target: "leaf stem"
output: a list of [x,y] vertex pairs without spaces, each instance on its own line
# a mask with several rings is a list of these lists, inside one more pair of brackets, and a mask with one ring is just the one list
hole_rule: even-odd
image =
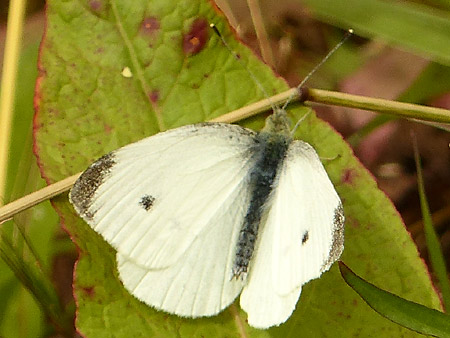
[[[299,92],[295,87],[284,92],[271,97],[254,103],[209,121],[210,122],[232,123],[250,117],[267,110],[271,109],[272,104],[277,105],[284,102],[294,94],[295,100],[333,104],[362,109],[378,111],[389,114],[411,118],[450,123],[450,111],[443,109],[379,99],[370,98],[359,96],[315,89],[302,88]],[[79,173],[55,183],[0,208],[0,224],[14,215],[19,212],[29,208],[43,201],[51,198],[65,191],[69,190],[81,173]]]
[[408,103],[387,100],[348,94],[317,89],[308,89],[302,88],[302,95],[305,101],[355,108],[378,112],[411,119],[415,119],[436,122],[450,123],[450,110]]
[[254,103],[224,115],[210,121],[213,122],[225,122],[229,123],[244,119],[270,109],[271,107],[271,102],[276,105],[286,101],[292,95],[294,95],[295,100],[307,103],[320,103],[362,109],[406,118],[436,122],[450,123],[450,110],[414,104],[361,96],[343,93],[303,87],[299,90],[292,88],[284,92],[263,100]]
[[16,214],[38,204],[43,201],[47,200],[60,194],[70,189],[73,185],[81,173],[78,173],[41,189],[37,191],[27,195],[8,204],[0,208],[0,224],[7,220],[11,218]]

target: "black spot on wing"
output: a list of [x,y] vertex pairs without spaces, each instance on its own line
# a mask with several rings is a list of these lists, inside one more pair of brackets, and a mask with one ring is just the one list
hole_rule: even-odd
[[303,245],[308,241],[309,237],[309,232],[307,231],[306,230],[302,237],[302,245]]
[[114,152],[105,155],[92,164],[77,180],[71,190],[69,196],[71,202],[74,206],[76,211],[82,216],[88,219],[93,219],[96,210],[90,210],[92,205],[94,195],[97,190],[104,181],[111,171],[111,168],[115,165]]
[[329,253],[328,257],[324,263],[322,267],[322,271],[327,270],[341,255],[344,248],[344,225],[345,219],[343,211],[343,207],[340,202],[338,206],[335,210],[333,224],[333,239],[331,247]]
[[140,205],[147,211],[149,211],[152,207],[154,203],[155,199],[153,196],[148,195],[144,195],[139,202],[139,206]]

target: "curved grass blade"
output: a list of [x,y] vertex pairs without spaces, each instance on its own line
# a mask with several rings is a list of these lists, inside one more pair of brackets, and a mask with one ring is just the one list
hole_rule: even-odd
[[441,249],[440,242],[433,225],[430,211],[426,196],[422,172],[421,160],[418,149],[417,140],[413,133],[412,137],[413,141],[414,155],[417,173],[417,181],[424,227],[425,237],[433,272],[434,272],[437,278],[442,297],[444,308],[448,311],[450,308],[450,286],[444,257]]
[[417,332],[438,337],[450,337],[450,316],[438,311],[399,297],[393,294],[383,290],[367,282],[355,274],[345,264],[340,261],[339,266],[341,274],[347,284],[357,292],[370,307],[384,317],[404,327]]
[[450,65],[449,50],[450,41],[448,33],[450,29],[450,17],[448,12],[420,4],[409,2],[397,2],[377,0],[367,0],[363,1],[353,0],[342,1],[322,0],[307,0],[302,2],[315,14],[326,22],[335,24],[345,29],[352,27],[358,35],[369,37],[376,37],[396,46],[413,51],[417,54],[425,56],[445,65]]

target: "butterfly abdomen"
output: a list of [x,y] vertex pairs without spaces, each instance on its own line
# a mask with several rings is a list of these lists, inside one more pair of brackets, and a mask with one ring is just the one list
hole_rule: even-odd
[[256,136],[255,165],[249,173],[249,185],[252,189],[252,193],[250,202],[239,237],[236,249],[235,261],[233,268],[233,276],[237,278],[246,273],[253,253],[257,237],[259,225],[262,215],[264,205],[268,198],[273,188],[273,184],[283,161],[290,142],[290,139],[282,135],[262,132]]

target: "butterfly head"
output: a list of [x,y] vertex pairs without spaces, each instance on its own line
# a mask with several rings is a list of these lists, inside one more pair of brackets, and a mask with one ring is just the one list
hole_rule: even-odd
[[291,138],[290,127],[290,122],[288,118],[285,110],[277,107],[273,109],[273,114],[266,119],[264,128],[260,131],[265,133],[274,134],[285,136],[288,138]]

